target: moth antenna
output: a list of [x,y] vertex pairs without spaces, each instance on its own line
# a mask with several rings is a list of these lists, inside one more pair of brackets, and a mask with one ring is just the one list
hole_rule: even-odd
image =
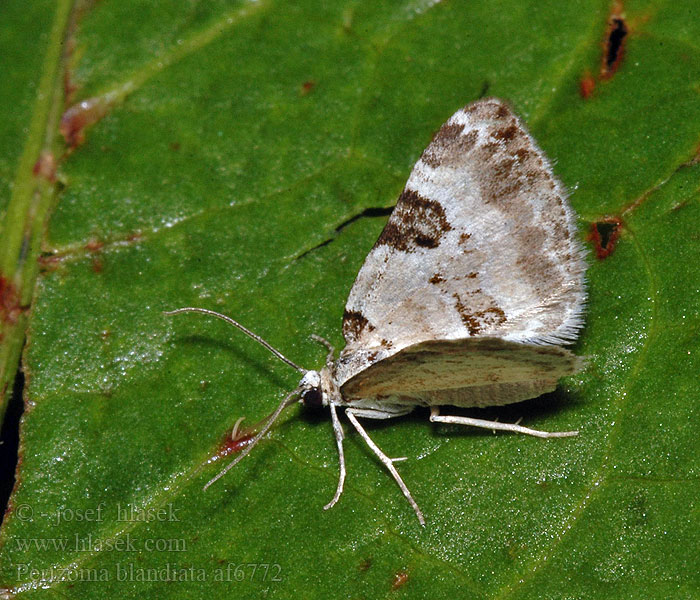
[[223,476],[251,452],[251,451],[269,430],[285,408],[296,402],[298,396],[302,388],[298,387],[285,397],[269,418],[263,428],[254,438],[247,447],[243,450],[239,456],[224,468],[202,488],[205,490]]
[[164,314],[170,316],[188,312],[198,312],[216,317],[234,326],[266,348],[278,358],[301,373],[306,373],[307,370],[295,364],[294,362],[287,358],[279,351],[261,337],[254,333],[238,322],[231,318],[225,315],[208,309],[193,307],[185,307],[170,311],[164,311]]

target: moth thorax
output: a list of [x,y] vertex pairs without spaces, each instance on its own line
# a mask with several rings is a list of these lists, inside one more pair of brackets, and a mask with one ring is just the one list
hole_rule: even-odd
[[301,389],[300,394],[301,401],[306,408],[317,409],[323,407],[323,393],[321,387],[321,377],[319,372],[311,370],[306,372],[299,385]]

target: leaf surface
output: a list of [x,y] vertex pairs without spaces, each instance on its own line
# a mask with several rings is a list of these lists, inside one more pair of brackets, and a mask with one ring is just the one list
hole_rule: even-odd
[[[599,598],[692,598],[698,591],[698,507],[697,401],[700,342],[699,189],[700,91],[700,20],[685,3],[627,2],[621,14],[606,3],[478,2],[327,3],[315,2],[128,2],[76,5],[31,3],[31,20],[11,1],[2,8],[13,27],[0,43],[17,54],[37,37],[44,64],[31,53],[20,54],[7,79],[18,101],[5,96],[2,143],[3,236],[20,225],[11,219],[13,181],[29,181],[18,145],[27,143],[20,132],[55,101],[31,105],[31,94],[59,38],[50,34],[60,21],[71,51],[61,58],[74,90],[63,122],[71,143],[59,148],[58,176],[43,199],[55,206],[43,240],[42,270],[34,289],[30,275],[21,280],[32,306],[23,365],[26,381],[17,482],[0,533],[0,583],[9,597],[118,598],[264,597]],[[326,350],[307,337],[314,332],[341,346],[340,318],[352,282],[418,156],[439,126],[458,108],[484,94],[508,98],[554,163],[580,218],[582,236],[601,231],[604,259],[590,246],[588,324],[575,351],[589,358],[584,372],[563,382],[558,392],[518,405],[468,413],[550,430],[580,429],[577,439],[543,440],[428,424],[426,412],[366,427],[387,455],[409,457],[397,466],[428,519],[425,529],[371,453],[348,428],[346,492],[335,509],[322,510],[336,488],[337,456],[329,418],[294,407],[250,456],[204,493],[202,487],[227,459],[214,460],[239,417],[254,425],[297,383],[297,374],[239,333],[198,314],[168,318],[161,311],[198,305],[232,315],[307,369],[322,366]],[[626,23],[620,64],[606,80],[600,73],[610,15]],[[36,150],[60,129],[56,121]]]

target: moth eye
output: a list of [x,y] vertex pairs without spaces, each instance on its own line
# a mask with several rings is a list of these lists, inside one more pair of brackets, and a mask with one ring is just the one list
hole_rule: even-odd
[[305,407],[316,409],[323,407],[322,398],[322,394],[320,388],[315,387],[302,392],[301,397],[303,403]]

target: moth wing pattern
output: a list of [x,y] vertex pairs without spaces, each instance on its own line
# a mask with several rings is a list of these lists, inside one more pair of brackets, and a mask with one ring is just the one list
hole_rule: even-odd
[[461,108],[441,127],[414,167],[385,228],[368,255],[348,296],[342,327],[347,344],[337,368],[340,385],[361,369],[416,343],[429,340],[452,340],[480,336],[532,344],[559,344],[573,341],[581,325],[585,298],[583,250],[576,238],[575,215],[568,205],[565,191],[555,178],[546,157],[507,104],[497,99],[484,99]]
[[341,392],[344,399],[352,404],[362,406],[357,401],[363,398],[370,398],[393,404],[422,405],[449,405],[465,407],[481,407],[507,404],[538,396],[554,390],[560,378],[576,372],[580,367],[581,359],[566,349],[551,345],[528,345],[495,338],[474,337],[455,340],[432,340],[414,344],[382,360],[375,362],[357,373],[342,385]]

